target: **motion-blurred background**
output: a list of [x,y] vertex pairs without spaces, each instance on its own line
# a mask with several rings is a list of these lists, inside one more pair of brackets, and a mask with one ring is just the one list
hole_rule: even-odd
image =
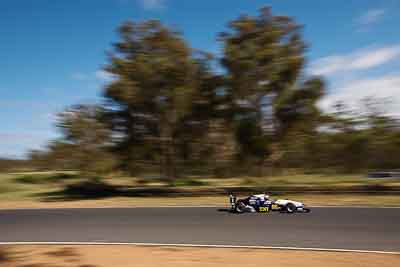
[[[0,20],[2,71],[0,83],[0,170],[3,174],[0,183],[0,193],[12,199],[16,196],[47,196],[60,187],[63,193],[74,192],[84,196],[114,195],[128,196],[182,193],[162,189],[173,187],[204,187],[204,192],[219,193],[229,191],[229,187],[253,186],[279,192],[306,192],[312,189],[321,192],[398,192],[397,171],[400,167],[399,73],[400,41],[397,30],[399,6],[398,1],[307,1],[181,1],[175,0],[45,1],[17,1],[0,2]],[[126,191],[141,187],[158,188],[151,191]]]

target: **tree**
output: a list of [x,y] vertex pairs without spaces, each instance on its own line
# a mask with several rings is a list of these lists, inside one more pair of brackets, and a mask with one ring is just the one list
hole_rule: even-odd
[[[324,94],[324,82],[318,78],[312,78],[304,82],[302,72],[305,60],[304,53],[306,46],[301,37],[301,26],[297,24],[289,17],[272,15],[270,8],[262,8],[258,17],[242,16],[228,24],[231,31],[220,34],[224,45],[224,53],[221,64],[226,68],[229,91],[232,97],[232,104],[235,110],[235,119],[239,129],[238,136],[243,153],[260,159],[257,165],[262,165],[265,158],[272,154],[271,144],[283,139],[288,132],[292,128],[300,121],[305,122],[314,120],[319,113],[315,105],[318,99]],[[309,123],[307,127],[316,127]]]
[[234,132],[231,121],[231,107],[229,104],[229,95],[224,93],[225,87],[225,80],[223,75],[216,74],[212,67],[215,59],[211,54],[198,51],[195,52],[194,57],[196,69],[194,79],[196,85],[191,98],[192,101],[190,110],[182,120],[177,137],[181,146],[180,153],[185,165],[184,169],[189,170],[193,173],[212,173],[218,176],[227,174],[236,156],[236,141],[234,137]]
[[250,105],[255,113],[257,123],[261,126],[263,115],[262,109],[265,98],[269,95],[278,96],[287,90],[293,87],[297,81],[303,66],[305,45],[301,38],[300,31],[300,26],[293,22],[292,18],[281,16],[273,16],[270,11],[270,8],[262,8],[258,17],[242,16],[233,21],[229,24],[231,32],[221,34],[221,39],[224,43],[224,55],[222,59],[222,64],[226,68],[231,92],[236,102],[240,101],[244,104]]
[[[140,159],[160,160],[164,176],[172,179],[177,176],[177,152],[178,142],[176,137],[179,131],[179,127],[190,110],[196,85],[194,78],[196,71],[196,65],[192,55],[192,51],[178,33],[167,28],[158,21],[154,20],[136,24],[131,22],[124,23],[119,29],[120,39],[114,46],[114,50],[110,56],[110,61],[106,69],[116,78],[105,88],[104,95],[108,102],[108,109],[114,130],[120,137],[120,150],[128,160],[136,162]],[[156,158],[160,152],[161,158]],[[150,153],[155,151],[159,153]]]
[[57,125],[63,135],[60,139],[52,143],[49,147],[50,154],[54,160],[62,160],[66,166],[73,166],[91,178],[112,170],[115,162],[110,152],[111,138],[111,132],[103,120],[103,110],[100,106],[94,105],[77,105],[66,109],[58,115],[58,121]]

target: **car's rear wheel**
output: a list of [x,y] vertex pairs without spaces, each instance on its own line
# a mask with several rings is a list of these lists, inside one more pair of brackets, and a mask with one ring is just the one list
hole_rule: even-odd
[[243,201],[239,200],[240,201],[237,201],[236,205],[235,210],[237,213],[241,213],[245,212],[246,206],[246,205]]
[[293,213],[295,212],[297,208],[296,207],[293,203],[288,203],[286,206],[286,212],[289,213]]

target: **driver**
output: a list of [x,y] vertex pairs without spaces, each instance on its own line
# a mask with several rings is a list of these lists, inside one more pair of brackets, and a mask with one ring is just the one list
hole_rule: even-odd
[[262,194],[256,194],[251,196],[249,200],[249,204],[252,206],[258,206],[256,207],[263,206],[265,202],[269,200],[269,195],[268,195],[264,193]]

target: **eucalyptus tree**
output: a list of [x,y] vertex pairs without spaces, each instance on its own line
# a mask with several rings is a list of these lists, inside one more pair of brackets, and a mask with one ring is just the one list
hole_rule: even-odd
[[[322,80],[316,77],[307,80],[304,74],[306,43],[302,40],[301,26],[290,17],[273,15],[269,7],[261,9],[258,16],[252,16],[244,15],[230,22],[228,31],[221,34],[220,39],[223,43],[223,56],[221,62],[226,71],[227,83],[232,99],[232,104],[236,112],[236,120],[239,128],[238,137],[242,148],[242,152],[251,156],[258,158],[262,161],[272,153],[272,143],[281,140],[297,121],[306,122],[319,113],[315,104],[324,93],[324,85]],[[315,125],[308,124],[309,127],[315,127]]]
[[192,50],[183,39],[180,33],[169,29],[158,21],[153,20],[140,23],[126,22],[119,28],[120,40],[114,45],[114,49],[110,54],[110,62],[105,68],[115,79],[105,88],[104,95],[108,101],[108,108],[114,131],[120,140],[120,150],[128,161],[137,162],[144,159],[160,162],[162,172],[164,176],[172,179],[177,176],[177,153],[178,143],[177,136],[180,125],[191,109],[192,99],[195,94],[196,86],[195,76],[197,67]]

